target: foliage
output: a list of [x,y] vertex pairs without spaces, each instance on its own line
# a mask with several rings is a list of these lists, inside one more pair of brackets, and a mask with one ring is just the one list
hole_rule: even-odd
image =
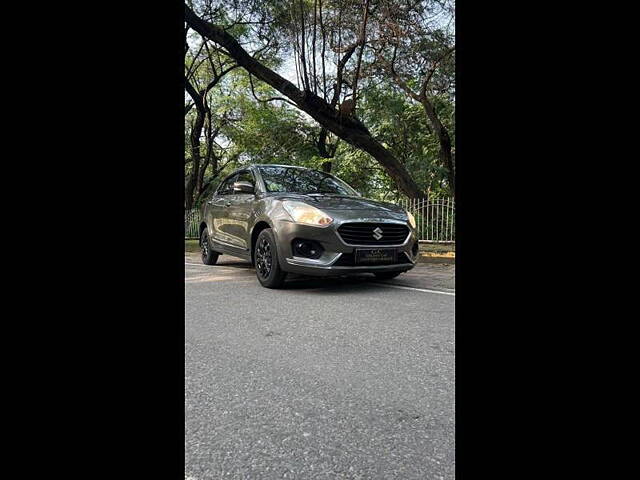
[[[409,95],[392,77],[385,62],[394,61],[394,72],[402,76],[406,87],[416,92],[433,69],[426,92],[443,126],[455,143],[455,100],[453,55],[449,55],[454,41],[450,26],[453,13],[453,5],[445,1],[401,2],[397,9],[390,0],[371,0],[367,39],[358,91],[357,116],[373,136],[398,158],[421,189],[433,196],[445,196],[451,193],[446,167],[439,156],[441,144],[421,104]],[[227,73],[205,96],[215,137],[211,145],[212,162],[205,167],[204,179],[207,191],[211,191],[222,178],[236,168],[254,163],[294,164],[320,169],[329,159],[334,173],[367,197],[390,200],[401,197],[396,183],[372,156],[328,134],[327,146],[336,146],[331,158],[323,157],[318,145],[322,127],[307,115],[283,100],[272,100],[281,95],[239,67]],[[281,0],[206,0],[193,3],[202,17],[228,29],[249,52],[270,68],[300,78],[303,66],[299,58],[302,27],[300,13],[309,34],[304,40],[319,66],[324,57],[326,79],[309,80],[309,85],[318,88],[318,94],[328,102],[335,90],[336,68],[342,52],[337,51],[338,39],[344,45],[358,40],[363,2],[334,0],[293,2]],[[210,42],[203,49],[203,40],[197,33],[189,31],[185,68],[192,83],[202,89],[216,74],[219,65],[206,60],[216,56],[220,65],[230,59]],[[323,58],[320,44],[312,50],[311,27],[319,2],[323,10],[322,26],[326,31],[328,44]],[[193,107],[185,116],[185,176],[192,174],[190,136],[197,111]],[[345,64],[344,77],[350,80],[355,72],[355,55]],[[207,142],[203,132],[200,152],[207,154]],[[340,97],[345,98],[350,88],[347,80]],[[434,24],[423,19],[437,17],[441,18]],[[305,66],[311,69],[312,59],[307,58]],[[319,36],[320,24],[314,25]]]

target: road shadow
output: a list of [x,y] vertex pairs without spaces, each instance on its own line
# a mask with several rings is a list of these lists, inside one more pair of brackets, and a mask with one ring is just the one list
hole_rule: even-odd
[[[324,277],[307,276],[303,275],[289,273],[282,289],[287,290],[319,289],[332,290],[342,290],[346,287],[351,286],[363,285],[376,279],[374,275],[365,274],[343,275]],[[250,262],[228,257],[224,258],[221,256],[215,266],[235,268],[243,271],[250,270],[255,272],[255,269]]]
[[[381,281],[371,274],[360,274],[323,277],[306,276],[295,274],[289,274],[282,290],[289,291],[309,291],[315,293],[368,292],[385,288],[381,284],[415,288],[455,290],[455,274],[449,273],[452,266],[418,265],[416,268],[402,275],[397,279]],[[250,274],[255,275],[255,269],[250,262],[227,256],[221,256],[215,266],[211,267],[213,273],[216,267],[229,267],[224,274],[226,280],[234,279],[232,270],[236,270],[241,277],[245,278]],[[199,260],[187,259],[194,262]]]
[[216,262],[216,266],[237,268],[245,270],[249,270],[249,269],[253,270],[253,266],[249,262],[245,262],[241,260],[235,261],[232,260],[228,261]]
[[[376,280],[375,275],[362,274],[321,277],[308,276],[290,273],[281,289],[294,291],[299,290],[312,290],[330,292],[352,292],[362,286],[368,284],[374,286],[371,282]],[[233,259],[225,259],[216,263],[216,266],[233,268],[242,271],[250,271],[255,272],[255,268],[249,262]]]
[[329,293],[340,292],[348,292],[353,293],[354,291],[361,290],[364,286],[377,288],[376,284],[373,283],[376,279],[375,275],[361,274],[346,276],[315,277],[289,274],[282,289],[291,291],[302,290],[314,290],[317,292],[325,292]]

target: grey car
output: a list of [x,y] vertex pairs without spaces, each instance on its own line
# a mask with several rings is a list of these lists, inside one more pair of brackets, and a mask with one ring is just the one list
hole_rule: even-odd
[[258,280],[266,288],[278,288],[282,286],[288,273],[322,276],[372,273],[382,279],[390,279],[414,267],[417,259],[418,245],[413,215],[396,205],[363,198],[350,186],[336,177],[324,172],[295,166],[262,164],[250,166],[236,171],[222,180],[215,192],[202,207],[202,222],[199,227],[202,262],[213,266],[221,253],[249,260],[255,267]]

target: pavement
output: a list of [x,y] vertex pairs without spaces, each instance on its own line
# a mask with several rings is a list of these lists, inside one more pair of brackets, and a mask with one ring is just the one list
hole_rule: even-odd
[[216,266],[204,266],[196,254],[185,254],[185,480],[230,478],[241,479],[453,479],[455,475],[455,265],[422,264],[390,281],[378,282],[373,275],[328,279],[292,277],[281,291],[261,288],[249,263],[222,255]]

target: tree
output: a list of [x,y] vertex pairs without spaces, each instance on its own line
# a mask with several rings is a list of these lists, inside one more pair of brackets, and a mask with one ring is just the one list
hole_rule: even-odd
[[[425,193],[419,187],[402,163],[370,133],[366,127],[355,117],[343,116],[324,99],[313,92],[311,85],[317,85],[317,81],[308,79],[306,49],[301,48],[302,74],[304,87],[302,91],[290,82],[249,54],[225,28],[208,22],[197,16],[189,6],[185,4],[185,19],[188,25],[205,38],[213,41],[231,58],[248,72],[269,85],[282,94],[298,108],[308,114],[328,130],[355,147],[363,150],[370,154],[378,161],[406,195],[415,198],[424,197]],[[301,45],[305,47],[305,37],[301,35]]]
[[[185,106],[185,116],[195,107],[196,114],[191,125],[189,136],[190,152],[190,173],[186,176],[185,191],[185,209],[190,209],[207,188],[204,179],[208,167],[211,163],[214,172],[218,171],[217,158],[214,152],[213,143],[225,119],[214,119],[208,100],[208,96],[211,91],[223,78],[227,74],[239,66],[210,47],[205,39],[195,46],[196,54],[190,55],[190,47],[187,38],[188,30],[185,30],[185,52],[187,60],[185,67],[185,89],[192,100]],[[204,155],[202,155],[201,139],[204,131],[205,140]]]
[[[423,103],[411,97],[384,64],[393,60],[395,73],[409,89],[419,94],[422,83],[429,72],[428,99],[453,144],[455,99],[453,83],[453,43],[446,27],[451,15],[446,12],[447,0],[428,0],[395,3],[400,10],[389,12],[389,0],[368,0],[199,0],[196,4],[201,18],[229,33],[247,53],[270,70],[293,75],[292,83],[303,93],[310,92],[324,100],[341,120],[350,119],[365,130],[398,160],[424,195],[451,195],[454,180],[442,156],[442,143],[426,113]],[[195,183],[190,206],[196,206],[228,171],[251,163],[289,163],[330,171],[342,177],[364,194],[379,199],[399,199],[398,183],[377,160],[364,150],[344,141],[288,98],[244,68],[233,68],[204,96],[207,108],[201,133],[197,136],[197,109],[191,95],[185,92],[185,178]],[[238,65],[225,48],[190,29],[189,50],[185,59],[186,73],[197,94],[216,76],[209,64],[212,57],[217,69],[219,64]],[[193,152],[200,152],[200,164],[196,176],[193,166]],[[200,139],[199,149],[192,148],[192,137]],[[400,32],[398,22],[408,28]]]
[[453,98],[453,80],[454,72],[453,57],[455,46],[449,23],[443,23],[441,17],[452,19],[453,7],[448,1],[420,1],[404,4],[387,0],[380,0],[380,7],[372,20],[376,41],[372,44],[373,57],[371,71],[384,79],[390,79],[409,98],[422,106],[426,119],[439,142],[439,156],[441,164],[447,171],[449,189],[452,195],[455,190],[455,157],[451,135],[437,108],[440,99]]
[[[189,99],[185,105],[185,113],[189,148],[186,153],[185,174],[185,208],[189,209],[198,204],[203,195],[207,194],[214,185],[216,179],[227,165],[232,165],[241,155],[233,149],[221,146],[219,142],[225,143],[228,139],[224,137],[225,126],[238,121],[231,112],[235,108],[226,102],[220,102],[220,96],[216,94],[221,88],[228,74],[232,72],[239,66],[215,44],[191,30],[190,36],[188,25],[185,30],[185,89]],[[269,54],[274,51],[271,34],[278,25],[271,21],[264,20],[271,10],[256,0],[236,0],[236,5],[249,9],[256,18],[246,21],[236,15],[233,19],[222,3],[211,1],[204,1],[204,9],[210,17],[224,23],[226,28],[243,41],[253,38],[266,39],[266,43],[252,54],[271,65],[277,64],[277,59]],[[225,109],[217,108],[224,103]],[[257,30],[251,29],[255,25]]]

